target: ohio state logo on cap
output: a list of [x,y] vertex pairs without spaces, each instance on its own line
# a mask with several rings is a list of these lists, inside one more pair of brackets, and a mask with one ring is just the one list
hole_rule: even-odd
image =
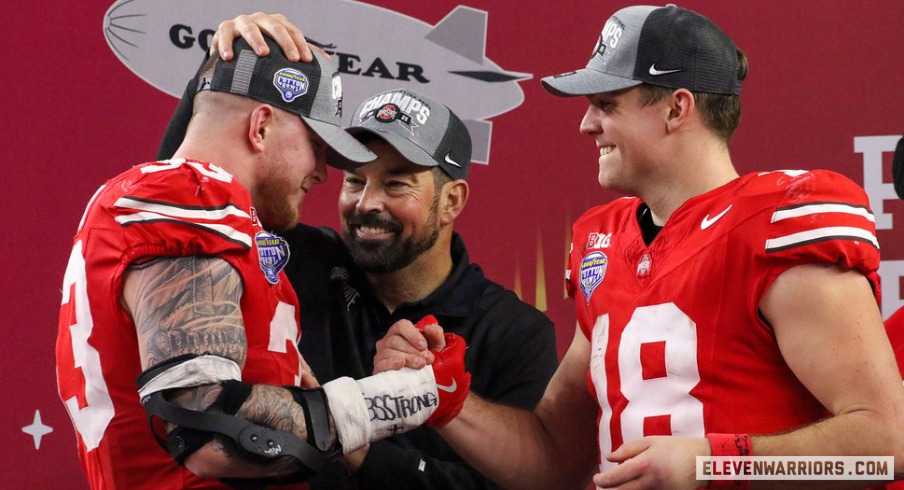
[[387,104],[377,110],[375,117],[378,121],[385,122],[389,122],[395,119],[396,115],[399,111],[398,112],[398,107],[393,104]]
[[371,114],[376,121],[383,123],[390,123],[396,120],[398,120],[406,124],[410,124],[411,118],[408,114],[403,113],[397,105],[392,103],[388,103],[373,110]]

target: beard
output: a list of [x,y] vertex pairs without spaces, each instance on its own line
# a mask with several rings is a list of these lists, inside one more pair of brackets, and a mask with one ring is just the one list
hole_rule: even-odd
[[[434,246],[438,238],[439,228],[436,223],[436,202],[426,223],[427,232],[420,236],[403,237],[401,233],[405,228],[395,220],[384,218],[374,214],[353,213],[348,217],[346,225],[343,229],[343,239],[356,265],[366,272],[375,273],[387,273],[399,270],[409,265],[422,254]],[[358,237],[355,231],[361,225],[381,227],[393,233],[391,239],[379,240],[364,240]]]
[[283,231],[291,229],[297,225],[299,218],[299,204],[289,198],[292,194],[298,192],[298,187],[288,179],[278,178],[264,179],[259,183],[253,195],[253,203],[258,214],[258,218],[265,229],[279,231]]

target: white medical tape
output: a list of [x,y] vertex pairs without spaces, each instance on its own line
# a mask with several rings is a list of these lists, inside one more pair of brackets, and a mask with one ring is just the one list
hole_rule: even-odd
[[438,407],[439,399],[432,366],[417,370],[406,368],[395,371],[388,371],[356,381],[346,377],[329,382],[323,385],[339,439],[345,455],[371,442],[411,430],[423,424]]
[[175,365],[158,374],[138,390],[140,399],[157,392],[170,389],[187,388],[207,384],[211,384],[231,380],[241,381],[241,369],[235,361],[224,357],[206,354]]

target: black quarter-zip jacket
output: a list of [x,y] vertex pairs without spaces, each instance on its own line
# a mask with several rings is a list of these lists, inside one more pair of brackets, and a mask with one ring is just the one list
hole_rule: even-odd
[[[464,363],[472,375],[471,390],[487,399],[508,405],[532,409],[540,399],[557,365],[555,330],[550,320],[535,308],[521,301],[513,292],[486,278],[478,265],[470,263],[463,240],[457,233],[453,234],[451,249],[454,266],[451,275],[438,289],[420,302],[401,304],[392,314],[377,298],[363,272],[355,266],[339,235],[330,228],[301,225],[282,234],[290,244],[291,256],[286,272],[300,300],[301,332],[300,351],[321,384],[346,375],[358,379],[372,374],[376,343],[398,319],[408,319],[415,322],[427,314],[433,314],[445,330],[460,335],[468,344]],[[463,461],[432,428],[421,428],[372,444],[364,463],[354,476],[343,470],[320,475],[310,482],[312,489],[463,489],[498,488]]]

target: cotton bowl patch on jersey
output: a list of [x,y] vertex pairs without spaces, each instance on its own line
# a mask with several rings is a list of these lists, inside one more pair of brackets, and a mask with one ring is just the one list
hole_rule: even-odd
[[592,252],[583,258],[580,265],[580,286],[585,296],[586,302],[589,304],[592,293],[602,282],[605,275],[608,262],[607,256],[601,252]]
[[283,100],[290,103],[299,97],[307,93],[309,84],[307,77],[301,72],[295,69],[289,68],[284,68],[274,73],[273,85],[280,90]]
[[262,231],[255,234],[255,242],[258,253],[260,266],[268,282],[276,285],[279,281],[279,273],[284,269],[288,262],[289,258],[289,248],[287,242],[282,238],[267,232]]

